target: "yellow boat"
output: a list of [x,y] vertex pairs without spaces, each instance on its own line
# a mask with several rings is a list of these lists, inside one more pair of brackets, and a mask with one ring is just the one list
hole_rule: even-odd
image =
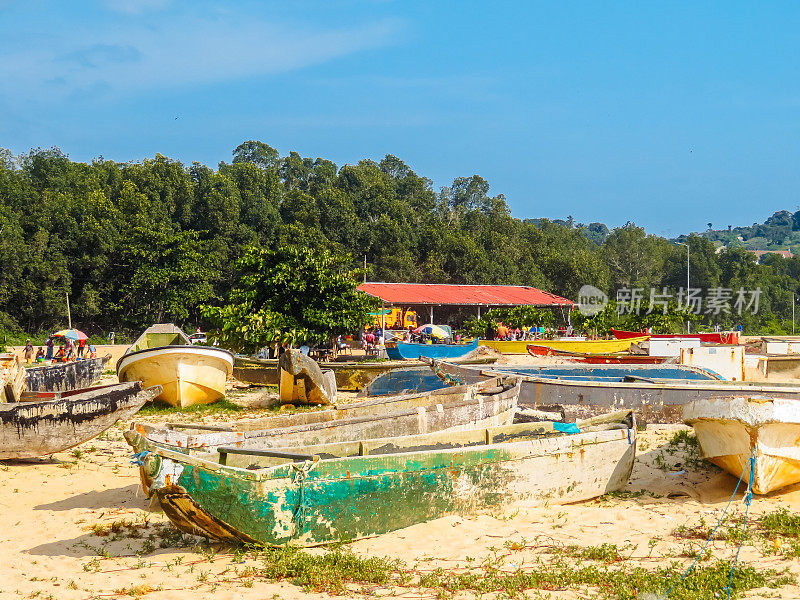
[[174,406],[182,407],[213,402],[224,396],[226,379],[232,374],[234,357],[231,352],[215,347],[192,345],[182,330],[172,324],[157,324],[147,329],[118,361],[117,371],[120,382],[133,381],[142,381],[145,387],[160,385],[164,391],[156,398]]
[[591,340],[540,340],[508,341],[480,340],[479,344],[492,348],[504,354],[528,354],[527,345],[533,345],[551,348],[560,351],[588,354],[608,354],[628,351],[632,343],[640,343],[648,340],[650,336],[643,336],[629,339]]

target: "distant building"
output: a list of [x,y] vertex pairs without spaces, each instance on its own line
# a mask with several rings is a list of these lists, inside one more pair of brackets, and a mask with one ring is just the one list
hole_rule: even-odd
[[748,250],[756,256],[756,260],[759,264],[762,258],[765,254],[776,254],[788,259],[793,257],[793,253],[789,250]]

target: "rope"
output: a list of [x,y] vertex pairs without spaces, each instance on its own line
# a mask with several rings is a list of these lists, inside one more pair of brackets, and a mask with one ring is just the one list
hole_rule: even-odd
[[301,466],[296,463],[291,464],[294,471],[292,478],[292,482],[299,487],[299,500],[298,505],[293,515],[293,518],[298,529],[297,533],[303,533],[305,524],[305,514],[306,510],[305,497],[305,488],[304,483],[310,471],[313,470],[319,461],[318,457],[312,462],[305,461]]
[[[724,520],[727,512],[737,492],[745,474],[744,468],[740,477],[732,494],[717,523],[706,541],[696,557],[677,582],[667,590],[665,597],[668,598],[671,591],[685,579],[700,559],[708,545],[712,540],[717,530]],[[745,502],[748,510],[752,499],[752,485],[754,476],[756,448],[754,448],[749,458],[750,466],[750,479],[748,483],[748,490],[745,495]],[[727,589],[728,593],[728,598],[730,598],[730,590],[735,562],[735,560],[732,565]],[[738,558],[739,549],[735,557]],[[741,547],[741,542],[739,548]]]
[[132,454],[130,464],[140,466],[144,466],[144,459],[147,455],[151,453],[149,450],[146,450],[141,452]]
[[746,531],[747,522],[749,509],[752,502],[753,496],[752,488],[755,475],[755,448],[749,460],[750,464],[750,473],[747,493],[746,493],[744,501],[746,506],[743,525],[742,532],[735,556],[732,562],[729,578],[729,583],[727,587],[727,596],[728,600],[731,598],[733,572],[736,564],[737,564],[739,555]]
[[440,366],[442,360],[431,359],[431,368],[437,376],[445,382],[448,386],[464,385],[463,380],[457,375],[446,373]]

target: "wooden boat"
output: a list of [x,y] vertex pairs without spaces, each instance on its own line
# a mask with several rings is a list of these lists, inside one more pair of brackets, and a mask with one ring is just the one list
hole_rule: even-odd
[[88,391],[66,392],[70,396],[33,402],[9,403],[0,405],[0,459],[28,458],[50,454],[68,449],[95,437],[113,425],[117,420],[129,418],[162,390],[158,386],[145,389],[139,381],[102,387]]
[[698,339],[702,342],[706,343],[727,344],[739,344],[739,333],[734,331],[728,332],[699,333],[693,334],[647,334],[644,332],[637,332],[611,329],[615,338],[622,340],[635,338],[647,335],[653,339]]
[[[317,362],[322,370],[333,370],[338,390],[356,391],[360,390],[380,376],[393,370],[428,366],[424,361],[400,361],[390,360],[386,361],[359,362],[355,361],[323,361]],[[279,385],[279,377],[277,365],[277,359],[261,359],[236,356],[234,362],[233,377],[239,381],[253,385]],[[490,364],[496,362],[496,357],[479,356],[448,359],[455,364]]]
[[596,355],[572,352],[559,350],[543,346],[531,344],[527,346],[529,355],[536,357],[553,357],[562,358],[574,362],[579,362],[589,364],[662,364],[670,361],[675,362],[675,358],[630,354],[604,354]]
[[[134,422],[130,428],[157,445],[189,453],[214,451],[220,445],[254,446],[289,445],[300,445],[435,431],[445,429],[508,424],[512,421],[519,391],[515,378],[491,378],[469,385],[455,386],[424,393],[379,397],[337,406],[328,409],[275,416],[239,423],[234,426],[214,426],[169,424],[165,427],[156,427]],[[208,432],[188,434],[178,429]]]
[[600,421],[572,424],[550,422],[528,423],[460,432],[445,432],[282,449],[278,451],[220,447],[214,459],[187,455],[151,445],[147,449],[141,469],[152,482],[151,490],[174,525],[183,531],[224,541],[274,545],[290,543],[309,546],[373,536],[451,514],[469,515],[485,511],[499,512],[522,509],[544,503],[564,503],[589,499],[623,487],[630,475],[635,455],[636,427],[631,411],[623,411]]
[[[580,418],[616,409],[629,408],[637,411],[637,417],[648,422],[671,423],[682,422],[681,410],[684,405],[694,400],[721,396],[744,395],[761,395],[800,399],[800,386],[793,384],[772,383],[768,384],[738,381],[671,379],[638,376],[634,374],[617,377],[597,377],[593,380],[586,377],[561,378],[537,376],[506,370],[471,368],[438,360],[434,367],[464,384],[505,375],[513,375],[521,378],[520,406],[534,408],[552,405],[563,406],[568,418]],[[666,367],[677,367],[680,365],[662,365]]]
[[5,354],[0,354],[0,403],[19,401],[25,385],[25,370],[18,356],[12,353]]
[[141,381],[148,387],[158,385],[164,390],[157,398],[171,405],[181,407],[210,403],[224,396],[226,379],[232,374],[234,359],[233,354],[226,350],[210,346],[191,345],[186,335],[173,324],[158,324],[147,329],[120,359],[117,364],[117,372],[120,381]]
[[47,392],[77,390],[87,388],[102,377],[106,364],[112,359],[110,354],[102,357],[28,368],[26,370],[26,390]]
[[504,354],[528,354],[528,345],[533,345],[582,354],[606,354],[623,352],[628,350],[632,344],[643,342],[647,340],[648,336],[639,337],[622,340],[615,339],[609,340],[556,340],[512,341],[480,340],[478,344],[490,347]]
[[412,343],[399,341],[395,342],[389,342],[386,347],[386,352],[389,359],[394,360],[417,360],[422,356],[439,359],[444,358],[459,358],[477,349],[478,345],[478,340],[476,339],[471,342],[463,344],[432,344]]
[[787,398],[744,395],[730,397],[719,397],[696,400],[686,405],[683,411],[684,422],[694,428],[703,457],[738,478],[742,476],[744,482],[750,483],[750,456],[755,458],[752,486],[753,493],[764,494],[800,482],[800,400]]

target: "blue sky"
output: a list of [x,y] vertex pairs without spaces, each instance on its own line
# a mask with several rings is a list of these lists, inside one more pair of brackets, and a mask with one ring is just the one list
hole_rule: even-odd
[[157,154],[213,165],[231,159],[231,150],[246,138],[264,140],[285,154],[292,150],[344,164],[395,153],[440,187],[456,177],[480,174],[492,184],[492,193],[505,193],[515,216],[565,218],[619,225],[631,220],[656,233],[672,236],[691,230],[761,222],[775,210],[800,208],[800,5],[795,3],[693,2],[545,2],[343,1],[219,2],[164,0],[102,0],[79,2],[0,0],[0,145],[18,153],[39,146],[57,145],[77,161],[101,156],[120,161],[137,160]]

